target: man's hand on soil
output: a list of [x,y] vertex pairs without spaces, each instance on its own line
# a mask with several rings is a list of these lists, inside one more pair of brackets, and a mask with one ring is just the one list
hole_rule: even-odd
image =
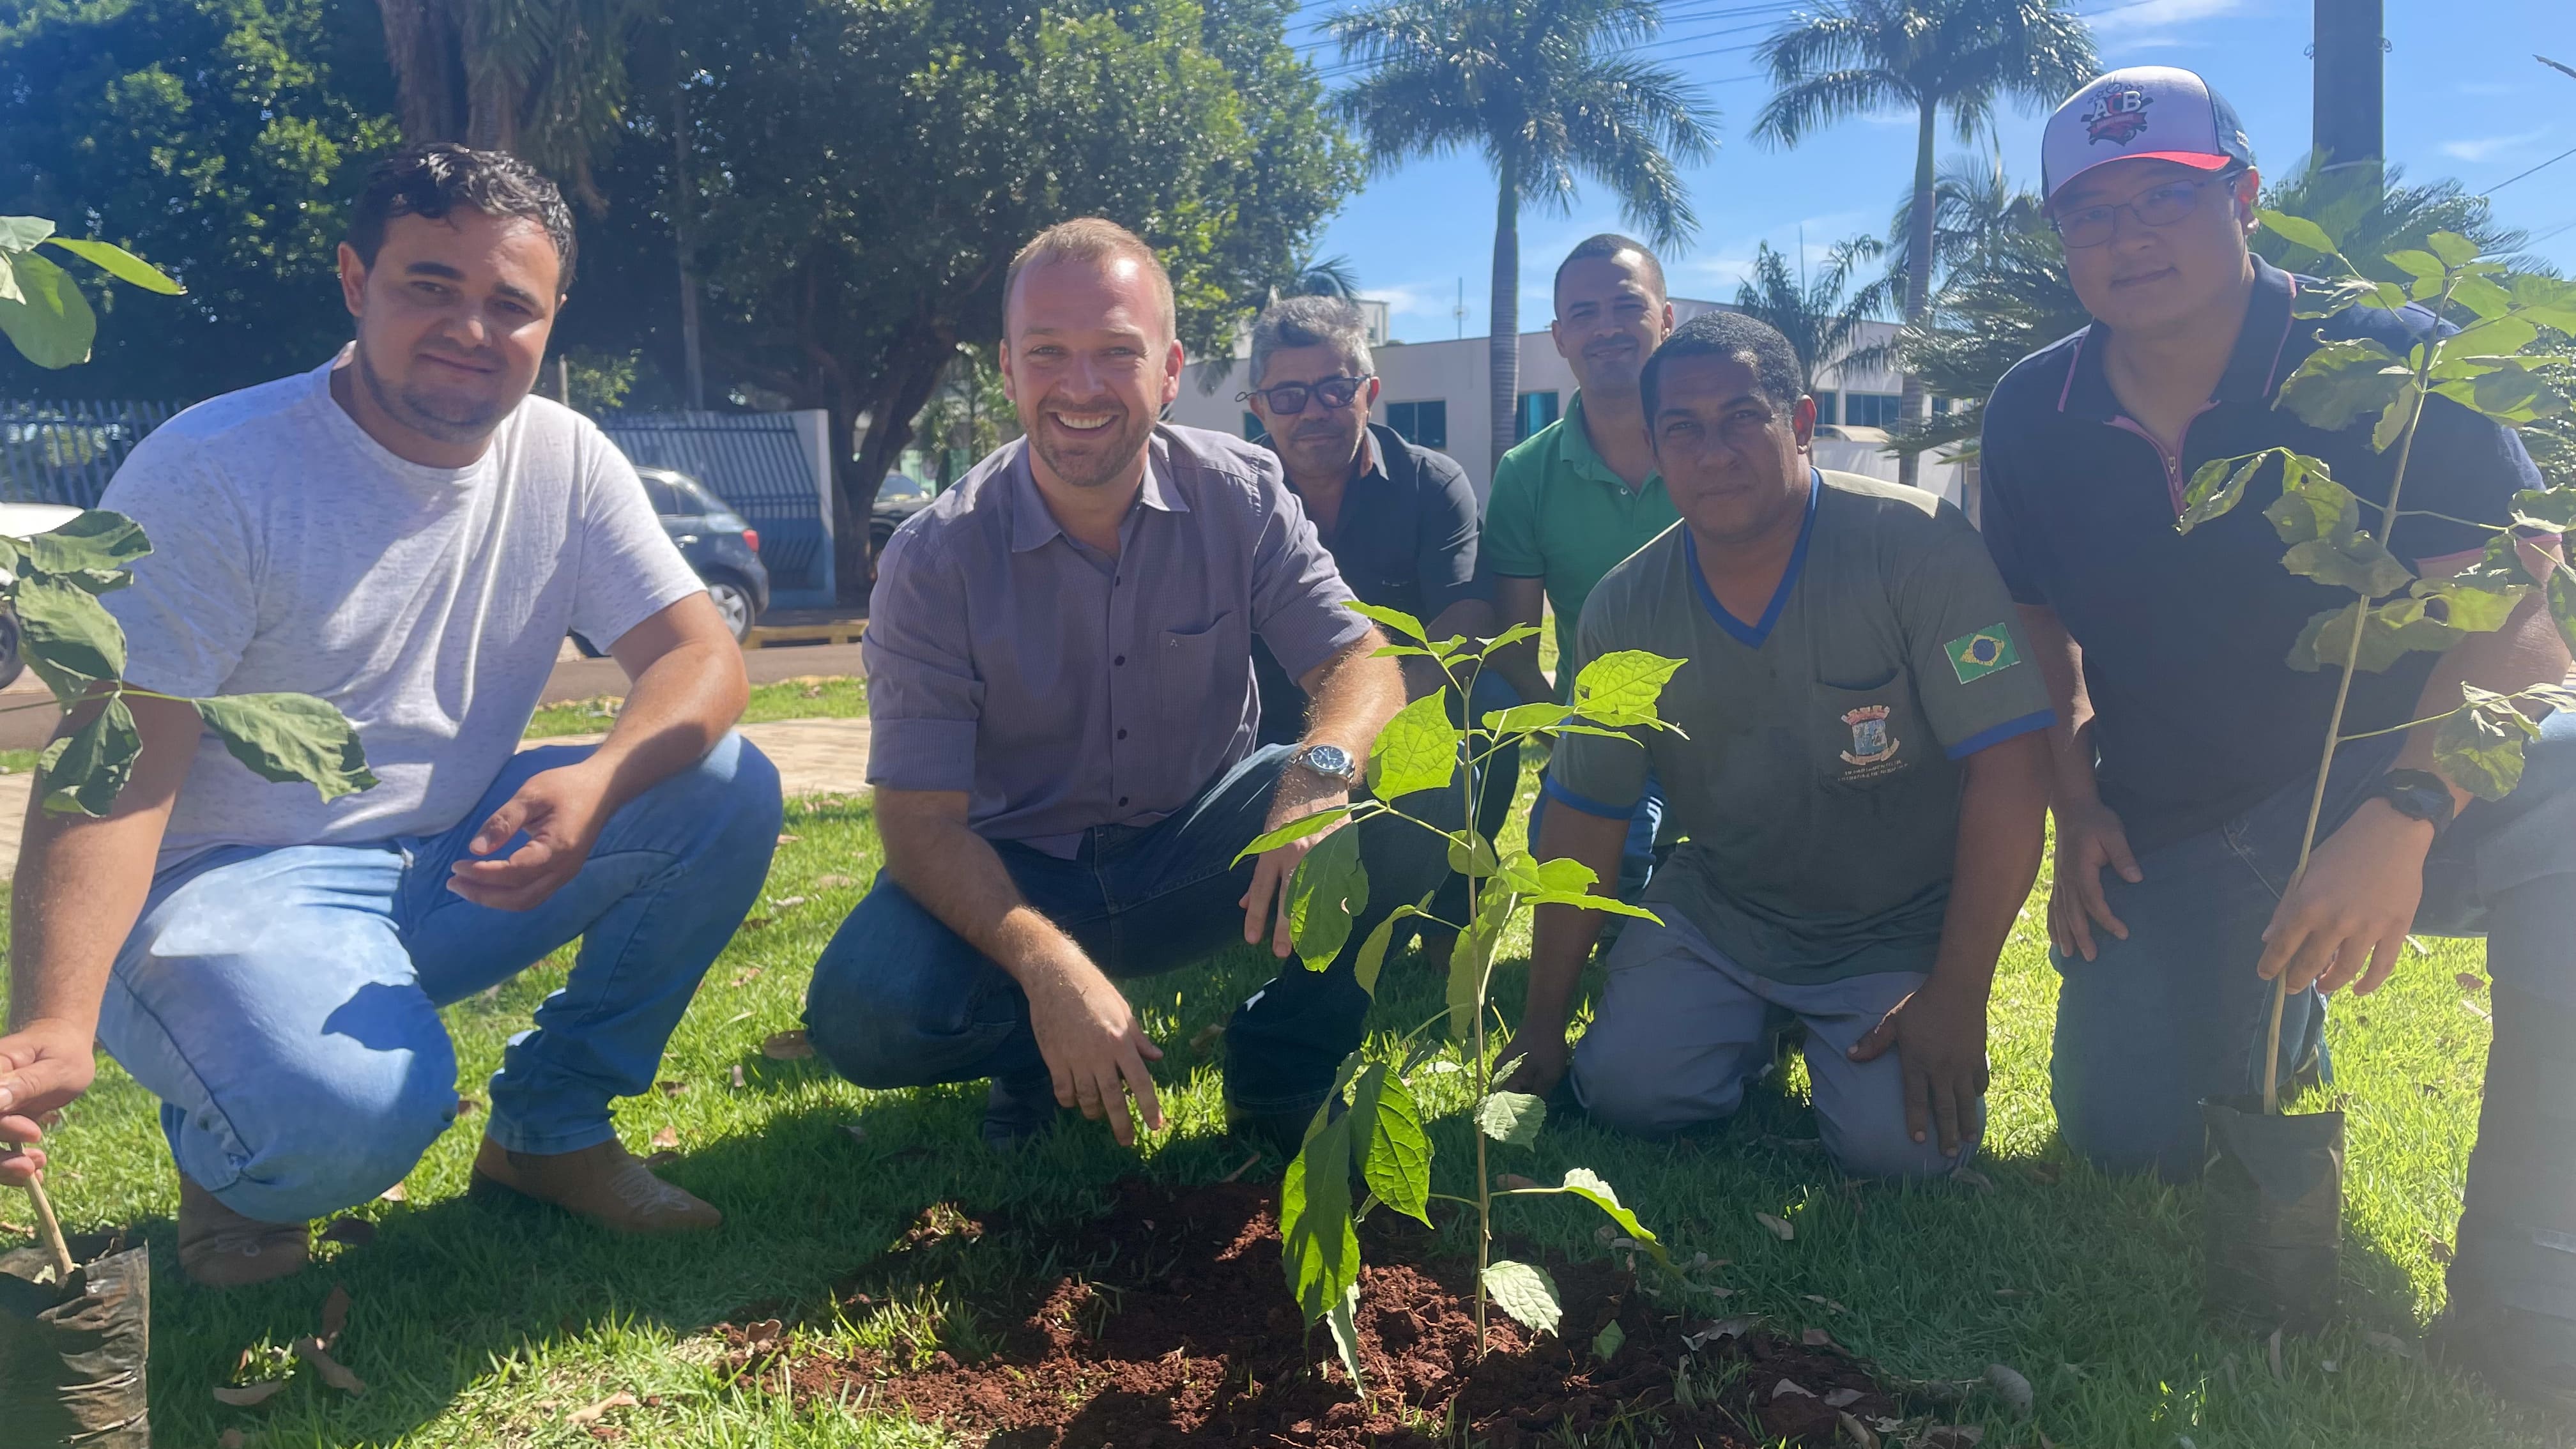
[[2127,927],[2109,908],[2100,875],[2106,866],[2134,885],[2143,880],[2118,815],[2096,801],[2090,804],[2052,806],[2056,832],[2056,861],[2047,919],[2053,944],[2061,956],[2080,956],[2088,962],[2097,959],[2092,930],[2096,926],[2117,939],[2127,940]]
[[2263,979],[2284,978],[2287,991],[2297,993],[2313,983],[2329,994],[2357,981],[2357,994],[2374,992],[2394,969],[2423,894],[2423,864],[2435,834],[2431,824],[2401,815],[2384,801],[2372,800],[2314,850],[2306,870],[2281,900],[2265,933],[2265,950],[2256,970]]
[[1033,1030],[1060,1106],[1078,1107],[1089,1120],[1108,1119],[1117,1142],[1132,1147],[1136,1139],[1127,1099],[1130,1093],[1147,1130],[1160,1131],[1165,1123],[1146,1063],[1162,1059],[1163,1052],[1143,1032],[1126,997],[1091,962],[1077,960],[1045,973],[1027,988]]
[[1874,1061],[1892,1046],[1899,1052],[1907,1131],[1918,1144],[1936,1124],[1942,1155],[1955,1156],[1965,1135],[1978,1120],[1979,1104],[1987,1088],[1987,1003],[1983,993],[1947,988],[1934,981],[1903,999],[1847,1053],[1856,1062]]

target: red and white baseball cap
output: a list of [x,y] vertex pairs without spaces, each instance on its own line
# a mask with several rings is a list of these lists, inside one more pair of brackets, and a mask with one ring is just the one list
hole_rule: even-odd
[[2251,145],[2233,108],[2197,73],[2175,67],[2141,66],[2111,71],[2080,88],[2053,113],[2043,132],[2043,192],[2050,199],[2078,175],[2106,162],[2137,157],[2161,159],[2208,171],[2255,163]]

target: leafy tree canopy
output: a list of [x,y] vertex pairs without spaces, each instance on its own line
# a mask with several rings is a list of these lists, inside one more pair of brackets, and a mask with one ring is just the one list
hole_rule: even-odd
[[12,355],[0,361],[0,377],[16,395],[198,398],[314,366],[349,329],[331,270],[361,166],[395,141],[391,82],[373,6],[328,0],[0,0],[0,184],[0,212],[55,216],[65,236],[103,238],[151,258],[188,287],[185,298],[159,298],[93,287],[90,298],[104,312],[144,304],[150,315],[138,325],[102,327],[91,367],[43,374]]

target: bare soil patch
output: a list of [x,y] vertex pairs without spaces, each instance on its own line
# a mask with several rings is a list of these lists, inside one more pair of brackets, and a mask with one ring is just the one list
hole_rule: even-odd
[[[1181,1189],[1129,1182],[1104,1218],[1053,1232],[932,1209],[890,1258],[842,1290],[859,1307],[932,1284],[987,1282],[996,1259],[1054,1266],[1016,1277],[1018,1292],[972,1305],[986,1350],[966,1362],[950,1350],[783,1359],[775,1323],[724,1329],[741,1384],[789,1388],[800,1400],[904,1410],[998,1449],[1211,1445],[1286,1446],[1528,1445],[1628,1427],[1634,1442],[1744,1449],[1778,1439],[1827,1446],[1844,1414],[1865,1425],[1900,1412],[1864,1364],[1832,1345],[1783,1340],[1756,1321],[1688,1319],[1677,1283],[1656,1295],[1629,1268],[1606,1261],[1551,1265],[1564,1305],[1563,1335],[1531,1335],[1496,1311],[1488,1319],[1489,1354],[1477,1356],[1469,1263],[1435,1255],[1435,1235],[1382,1211],[1362,1225],[1367,1267],[1358,1317],[1368,1396],[1356,1396],[1323,1328],[1305,1331],[1283,1280],[1274,1188],[1227,1184]],[[1595,1350],[1612,1323],[1621,1330],[1606,1359]]]

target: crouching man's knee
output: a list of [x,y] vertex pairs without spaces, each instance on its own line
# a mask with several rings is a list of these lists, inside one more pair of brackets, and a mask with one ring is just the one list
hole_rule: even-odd
[[1642,1137],[1660,1137],[1720,1122],[1735,1114],[1742,1102],[1742,1082],[1697,1083],[1667,1064],[1605,1049],[1587,1052],[1579,1044],[1572,1067],[1575,1092],[1590,1119],[1607,1129]]
[[1846,1120],[1819,1112],[1819,1130],[1828,1154],[1841,1172],[1853,1178],[1924,1178],[1949,1176],[1973,1156],[1982,1135],[1983,1111],[1981,1102],[1971,1120],[1962,1124],[1959,1151],[1946,1155],[1940,1149],[1937,1126],[1927,1126],[1924,1139],[1916,1142],[1906,1124],[1901,1103],[1890,1102],[1886,1111],[1858,1114],[1858,1120]]

